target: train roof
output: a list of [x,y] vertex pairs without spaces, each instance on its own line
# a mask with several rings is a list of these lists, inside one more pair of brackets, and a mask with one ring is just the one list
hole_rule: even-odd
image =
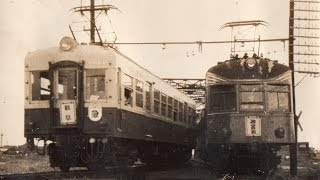
[[281,64],[276,61],[271,61],[273,60],[262,58],[258,58],[260,57],[255,58],[251,57],[253,58],[243,58],[227,60],[227,61],[219,63],[215,66],[211,67],[207,72],[207,76],[210,74],[214,74],[220,76],[221,78],[232,79],[269,79],[277,77],[291,70],[288,66]]
[[[100,65],[108,64],[107,60],[111,61],[114,59],[115,55],[114,51],[105,48],[100,46],[92,45],[78,45],[73,48],[67,51],[63,50],[57,46],[44,49],[36,50],[27,54],[25,58],[25,68],[29,70],[49,70],[49,62],[54,63],[61,61],[74,61],[80,63],[85,60],[84,68],[91,68],[95,67],[94,64],[98,65],[102,68],[104,68]],[[88,58],[91,61],[87,61]]]
[[119,51],[111,47],[102,46],[94,45],[77,45],[71,49],[67,51],[63,50],[59,47],[53,47],[45,49],[37,50],[33,52],[29,52],[26,56],[25,61],[25,69],[29,71],[42,70],[49,70],[49,62],[54,63],[62,61],[72,61],[84,64],[84,69],[97,68],[119,68],[125,73],[141,81],[146,81],[152,83],[156,89],[180,101],[185,102],[191,105],[196,105],[195,101],[157,76],[152,73],[138,64],[133,60],[123,54]]

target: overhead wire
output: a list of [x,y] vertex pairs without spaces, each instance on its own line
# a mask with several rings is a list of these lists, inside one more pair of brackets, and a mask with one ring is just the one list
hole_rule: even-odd
[[[202,44],[216,44],[231,43],[237,43],[250,42],[254,42],[254,40],[240,40],[236,41],[226,40],[226,41],[224,40],[220,41],[174,41],[152,42],[117,42],[113,44],[120,45],[164,45],[162,44],[168,45],[172,44],[179,45],[197,44],[201,43]],[[286,38],[276,38],[272,39],[262,39],[259,41],[264,42],[284,41],[288,41],[290,39]]]
[[114,44],[117,39],[117,35],[114,28],[113,24],[111,20],[111,18],[110,18],[108,13],[106,13],[106,16],[109,21],[111,28],[113,32],[112,32],[115,36],[114,42],[113,42]]
[[309,74],[305,74],[301,80],[295,85],[293,86],[296,87],[305,79],[305,77]]

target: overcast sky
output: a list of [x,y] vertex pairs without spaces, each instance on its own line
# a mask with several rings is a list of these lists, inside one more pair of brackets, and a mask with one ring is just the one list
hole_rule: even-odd
[[[122,12],[110,11],[109,15],[112,25],[104,13],[100,15],[100,23],[103,40],[113,40],[115,31],[117,38],[117,42],[184,41],[205,41],[230,40],[230,30],[219,30],[220,26],[227,22],[242,20],[264,20],[270,24],[269,28],[260,28],[262,39],[271,38],[288,38],[288,24],[289,4],[288,0],[166,0],[137,0],[133,1],[123,0],[109,0],[108,2],[118,7]],[[4,144],[21,144],[25,142],[23,135],[24,105],[23,96],[23,70],[24,58],[27,52],[58,45],[60,39],[64,36],[71,36],[68,26],[70,23],[76,34],[79,42],[88,42],[88,36],[80,32],[85,24],[80,24],[87,19],[69,10],[80,5],[80,0],[67,1],[57,0],[0,0],[0,56],[2,65],[0,67],[0,128],[4,132]],[[121,51],[155,74],[161,77],[180,78],[203,78],[207,69],[220,61],[226,60],[230,53],[230,44],[219,44],[217,45],[203,45],[202,52],[198,52],[198,46],[192,45],[176,46],[172,45],[162,46],[117,46]],[[300,121],[305,131],[299,133],[299,141],[310,141],[311,145],[320,149],[320,120],[319,116],[320,98],[319,92],[320,88],[319,79],[307,76],[297,87],[297,112],[304,111]],[[262,45],[261,51],[265,56],[287,64],[287,44],[278,43],[266,43]],[[297,83],[303,76],[297,75]]]

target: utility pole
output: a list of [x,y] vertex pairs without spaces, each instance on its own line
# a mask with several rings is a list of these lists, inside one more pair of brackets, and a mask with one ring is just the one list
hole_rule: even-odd
[[[90,22],[90,29],[83,29],[86,31],[90,31],[90,43],[96,43],[95,38],[96,32],[99,38],[100,44],[102,44],[102,41],[99,32],[99,30],[96,25],[96,20],[101,13],[104,12],[107,14],[108,11],[112,9],[114,9],[118,10],[116,6],[105,4],[107,5],[100,4],[102,5],[97,5],[95,4],[95,0],[90,0],[90,5],[86,6],[83,6],[81,3],[81,6],[73,8],[72,10],[75,12],[79,12],[81,15],[85,15],[86,12],[89,12],[90,16],[89,14],[90,17],[88,18]],[[98,12],[98,13],[97,17],[95,16],[96,12]],[[71,27],[70,28],[71,30]]]
[[[319,35],[320,31],[319,25],[320,1],[316,0],[310,0],[306,1],[302,0],[290,0],[289,10],[290,14],[289,19],[289,66],[292,72],[292,84],[293,106],[294,122],[295,142],[290,145],[290,172],[291,176],[297,176],[297,154],[298,130],[298,124],[301,128],[299,121],[300,113],[297,117],[296,112],[295,85],[295,73],[303,73],[313,75],[318,78],[319,74],[319,69],[318,71],[320,53],[319,52],[319,41],[320,37]],[[295,69],[295,64],[299,65],[298,66],[298,70]],[[300,70],[301,66],[304,66],[304,69]]]
[[294,1],[292,0],[290,0],[290,2],[289,9],[290,7],[289,13],[290,11],[289,20],[289,66],[291,70],[292,82],[292,97],[294,121],[294,130],[295,134],[294,141],[295,142],[290,145],[290,172],[291,176],[296,176],[297,174],[297,141],[298,137],[297,132],[297,125],[295,99],[295,82],[294,63]]
[[1,128],[0,137],[1,137],[0,140],[0,147],[3,147],[3,135],[2,130]]
[[95,27],[96,29],[95,20],[95,8],[94,10],[95,4],[95,0],[90,0],[90,42],[93,43],[95,42]]

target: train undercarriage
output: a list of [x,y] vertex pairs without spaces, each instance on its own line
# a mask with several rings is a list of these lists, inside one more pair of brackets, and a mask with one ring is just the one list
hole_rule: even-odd
[[219,174],[229,173],[232,174],[253,174],[266,175],[270,174],[275,170],[277,166],[281,161],[281,157],[276,154],[280,150],[281,146],[277,145],[251,143],[249,144],[208,144],[204,159],[211,164],[214,171]]
[[61,136],[62,137],[57,137],[55,143],[48,144],[47,150],[51,167],[58,167],[65,172],[69,171],[70,167],[86,167],[90,170],[95,171],[103,170],[107,166],[130,166],[139,160],[143,163],[154,166],[171,164],[177,165],[182,164],[190,159],[192,150],[189,146],[165,143],[127,139],[119,138],[105,138],[101,137],[93,138],[82,138],[78,136],[71,137]]

